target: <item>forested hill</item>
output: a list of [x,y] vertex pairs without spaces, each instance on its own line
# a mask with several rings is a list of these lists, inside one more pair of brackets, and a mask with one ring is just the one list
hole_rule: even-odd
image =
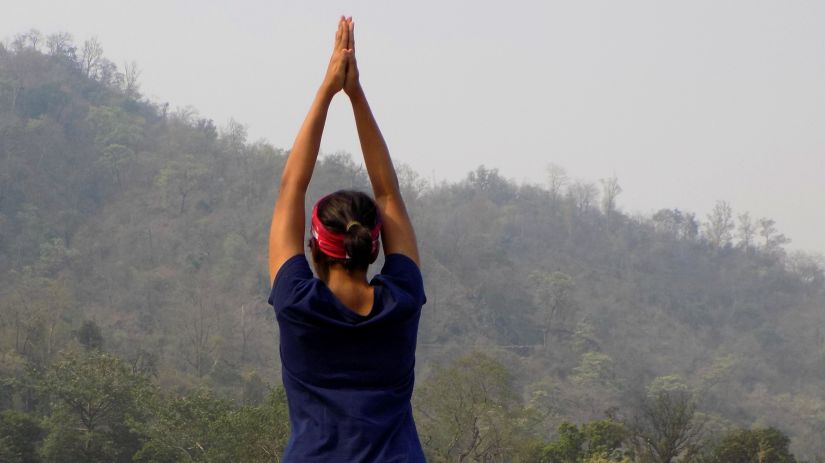
[[[461,182],[432,184],[401,165],[399,175],[420,242],[428,298],[419,335],[416,413],[422,438],[431,461],[507,461],[554,461],[553,439],[564,433],[563,420],[582,424],[606,418],[626,424],[628,434],[615,442],[623,457],[645,459],[645,417],[650,397],[686,397],[702,427],[695,437],[714,449],[723,433],[738,429],[777,429],[791,437],[791,450],[803,458],[825,455],[825,282],[821,260],[782,248],[788,241],[769,219],[733,211],[721,200],[708,218],[669,208],[650,216],[630,216],[621,211],[619,180],[572,181],[557,167],[549,168],[546,186],[518,184],[485,167],[468,166],[469,175]],[[222,129],[190,109],[173,109],[140,96],[136,68],[121,70],[105,58],[96,40],[76,46],[66,34],[40,39],[31,32],[0,48],[0,410],[39,417],[38,454],[48,462],[72,439],[56,432],[59,398],[71,397],[59,379],[89,348],[108,352],[170,397],[185,397],[193,391],[226,400],[263,403],[262,383],[280,384],[276,327],[267,299],[266,237],[286,152],[262,142],[248,142],[243,126],[233,121]],[[307,202],[338,188],[370,188],[359,158],[337,153],[320,158]],[[163,461],[157,442],[174,427],[166,421],[167,428],[134,427],[133,449],[146,461]],[[453,391],[467,391],[460,412],[447,418]],[[494,413],[497,421],[479,428],[478,422]],[[6,428],[0,419],[0,462]],[[128,423],[153,421],[130,414]]]

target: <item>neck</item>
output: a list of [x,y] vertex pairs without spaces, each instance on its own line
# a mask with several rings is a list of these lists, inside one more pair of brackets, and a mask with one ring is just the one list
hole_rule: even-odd
[[342,303],[355,312],[362,315],[367,315],[371,310],[373,303],[373,288],[370,286],[366,276],[366,270],[348,270],[341,266],[333,265],[329,269],[324,281],[328,287]]
[[367,286],[369,285],[366,276],[366,270],[348,270],[342,266],[338,265],[333,265],[328,268],[327,276],[325,275],[324,281],[330,289],[341,288],[349,288]]

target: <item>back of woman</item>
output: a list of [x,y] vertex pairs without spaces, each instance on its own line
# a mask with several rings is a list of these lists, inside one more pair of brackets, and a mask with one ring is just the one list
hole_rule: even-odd
[[388,255],[380,274],[370,281],[375,288],[375,303],[369,315],[358,315],[342,304],[321,280],[314,278],[303,255],[296,256],[285,263],[275,279],[270,301],[275,307],[279,323],[283,381],[288,394],[293,433],[285,457],[295,457],[297,461],[311,461],[316,454],[320,461],[332,461],[323,455],[332,450],[341,461],[417,461],[412,456],[420,451],[410,404],[414,381],[415,348],[421,305],[425,302],[421,278],[416,265],[408,258],[399,254]]
[[[403,202],[390,156],[361,87],[354,53],[353,20],[341,17],[328,71],[294,144],[283,173],[270,231],[269,266],[272,285],[269,301],[275,309],[280,328],[280,347],[283,380],[289,407],[291,433],[283,461],[398,462],[425,461],[412,416],[410,401],[414,383],[415,347],[421,307],[426,302],[415,235]],[[328,107],[334,95],[343,89],[350,99],[375,200],[361,192],[339,191],[320,199],[313,208],[309,248],[315,277],[303,249],[305,228],[304,201],[317,156]],[[386,259],[380,273],[367,282],[367,267],[376,260],[382,243]]]

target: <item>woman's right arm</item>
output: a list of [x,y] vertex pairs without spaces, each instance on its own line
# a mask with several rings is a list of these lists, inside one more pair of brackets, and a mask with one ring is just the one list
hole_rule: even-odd
[[350,19],[348,35],[349,43],[347,47],[351,51],[348,55],[347,73],[344,85],[344,90],[350,98],[352,105],[358,134],[368,174],[376,201],[380,211],[383,224],[382,239],[385,254],[399,253],[408,257],[420,266],[419,254],[414,230],[401,195],[398,181],[387,146],[370,108],[360,83],[358,70],[354,52],[354,24]]

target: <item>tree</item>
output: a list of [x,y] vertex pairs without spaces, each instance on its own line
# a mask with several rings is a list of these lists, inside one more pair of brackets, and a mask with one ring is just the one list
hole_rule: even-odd
[[63,32],[57,32],[57,33],[49,35],[46,40],[48,53],[52,56],[68,58],[73,61],[76,59],[76,48],[73,43],[73,38],[69,33]]
[[176,202],[177,206],[178,215],[182,215],[186,207],[186,201],[201,183],[201,178],[207,171],[203,163],[197,161],[194,155],[186,154],[178,159],[172,160],[165,165],[161,170],[156,179],[156,184],[165,194],[167,204],[173,208]]
[[631,434],[631,444],[641,462],[660,463],[671,463],[680,457],[692,455],[697,452],[704,425],[703,421],[696,417],[696,403],[688,391],[677,388],[661,388],[642,399],[636,414],[627,425]]
[[714,450],[712,456],[714,463],[794,463],[797,462],[789,449],[790,439],[777,428],[769,428],[749,430],[745,429],[736,429],[725,434]]
[[259,405],[247,405],[231,411],[220,420],[214,424],[215,433],[217,437],[217,444],[214,451],[210,453],[210,461],[239,461],[253,463],[266,463],[280,460],[286,446],[290,432],[286,396],[283,388],[279,387],[270,389],[265,401]]
[[613,363],[613,359],[609,355],[599,352],[584,352],[581,357],[579,363],[573,370],[572,379],[579,387],[591,387],[614,388],[616,379]]
[[818,256],[798,251],[790,254],[787,259],[786,265],[788,269],[796,275],[804,282],[815,288],[820,288],[825,286],[825,256]]
[[24,274],[15,276],[12,291],[4,297],[5,317],[14,332],[8,337],[14,340],[14,350],[27,359],[30,364],[45,369],[56,349],[56,345],[60,342],[61,328],[64,323],[63,315],[72,304],[73,296],[63,280],[34,276],[29,268]]
[[228,151],[234,155],[243,154],[247,139],[247,127],[231,117],[226,127],[222,130],[221,137],[222,141],[226,144]]
[[94,321],[86,320],[77,331],[76,336],[78,341],[84,348],[98,350],[102,349],[103,345],[103,336],[100,327]]
[[575,388],[573,392],[577,398],[579,405],[576,416],[583,417],[589,417],[596,416],[609,407],[616,399],[616,394],[620,391],[621,379],[618,377],[614,360],[606,353],[589,351],[581,354],[578,364],[571,370],[570,379]]
[[533,296],[534,302],[540,309],[538,321],[542,329],[543,335],[543,346],[547,349],[549,333],[553,330],[560,330],[560,325],[571,313],[574,307],[573,292],[575,285],[573,278],[562,272],[557,271],[552,273],[540,272],[535,272],[530,275],[532,286],[536,288]]
[[561,195],[562,189],[565,187],[569,179],[566,170],[562,167],[551,162],[547,167],[547,186],[552,198],[557,200]]
[[627,431],[623,424],[608,418],[583,424],[579,427],[566,421],[562,422],[558,429],[555,439],[545,446],[542,451],[541,463],[575,463],[591,461],[603,461],[607,462],[624,461],[626,457],[623,443],[627,436]]
[[511,199],[514,195],[514,190],[513,185],[501,176],[498,169],[488,169],[482,165],[475,170],[469,173],[467,177],[467,183],[475,190],[483,193],[494,202],[499,203]]
[[597,201],[598,195],[598,191],[595,185],[581,180],[576,180],[568,189],[568,193],[573,199],[576,208],[580,213],[590,209],[593,203]]
[[204,376],[214,364],[213,354],[217,347],[215,337],[215,332],[218,326],[216,311],[213,306],[213,301],[207,300],[207,296],[197,292],[191,292],[187,300],[192,308],[191,313],[185,316],[181,330],[183,336],[181,340],[184,344],[185,356],[186,361],[194,370],[195,375],[199,378]]
[[656,229],[658,232],[667,234],[677,238],[681,237],[682,233],[682,228],[684,221],[683,213],[677,209],[661,209],[652,216],[652,220]]
[[600,182],[602,185],[602,206],[609,225],[611,217],[616,208],[616,198],[622,191],[622,189],[618,182],[618,178],[614,175],[606,179],[601,179]]
[[50,367],[45,380],[45,390],[52,397],[54,410],[47,422],[49,433],[43,445],[43,453],[45,462],[66,462],[79,461],[92,462],[131,461],[131,457],[140,446],[140,438],[131,429],[131,422],[142,421],[144,411],[140,405],[153,391],[145,377],[135,373],[120,359],[104,352],[90,350],[83,352],[66,352]]
[[135,61],[124,64],[124,92],[130,97],[135,98],[139,96],[139,88],[140,86],[138,81],[141,74],[141,71]]
[[198,390],[184,396],[163,398],[147,405],[151,406],[153,419],[140,427],[141,431],[149,438],[134,456],[134,460],[139,462],[170,463],[182,461],[195,462],[209,461],[208,455],[216,440],[214,424],[221,420],[233,408],[229,401],[215,397],[210,391]]
[[739,215],[738,220],[737,235],[739,239],[739,246],[748,251],[753,246],[753,241],[756,231],[756,227],[749,214],[746,212]]
[[38,52],[38,48],[43,39],[42,33],[36,29],[31,29],[24,33],[16,35],[12,44],[13,48],[19,51],[25,48],[30,48]]
[[88,78],[94,78],[96,77],[103,59],[103,50],[101,45],[97,38],[94,37],[83,42],[80,59],[81,72]]
[[575,463],[580,462],[584,455],[585,437],[581,430],[574,424],[565,421],[561,423],[558,429],[556,438],[543,448],[542,462],[551,463]]
[[705,225],[706,236],[712,247],[717,248],[723,247],[729,244],[732,238],[732,232],[735,226],[732,218],[733,214],[730,205],[724,201],[718,201],[711,212],[708,215],[707,222]]
[[140,428],[148,438],[133,460],[140,462],[169,463],[182,461],[195,462],[239,462],[260,463],[280,461],[289,436],[289,427],[287,403],[283,388],[275,388],[270,390],[264,403],[257,405],[247,405],[237,408],[230,402],[216,397],[208,391],[200,390],[185,396],[164,398],[153,405],[153,420]]
[[122,187],[122,175],[124,168],[133,157],[137,146],[143,139],[143,120],[118,107],[104,106],[90,109],[87,119],[94,129],[95,135],[94,140],[96,148],[100,154],[99,161],[108,167],[117,185]]
[[0,462],[7,463],[37,463],[41,461],[37,453],[37,445],[44,435],[44,431],[38,419],[30,415],[11,410],[7,410],[0,413]]
[[763,248],[769,252],[780,250],[783,245],[787,244],[791,241],[783,234],[778,233],[774,219],[762,218],[757,221],[758,233],[763,238]]
[[483,353],[473,353],[457,360],[448,366],[438,366],[424,384],[419,387],[414,401],[422,444],[428,452],[428,461],[438,462],[453,461],[500,461],[506,456],[512,455],[518,445],[516,439],[519,434],[515,428],[516,416],[520,409],[518,400],[515,394],[512,376],[501,363]]

